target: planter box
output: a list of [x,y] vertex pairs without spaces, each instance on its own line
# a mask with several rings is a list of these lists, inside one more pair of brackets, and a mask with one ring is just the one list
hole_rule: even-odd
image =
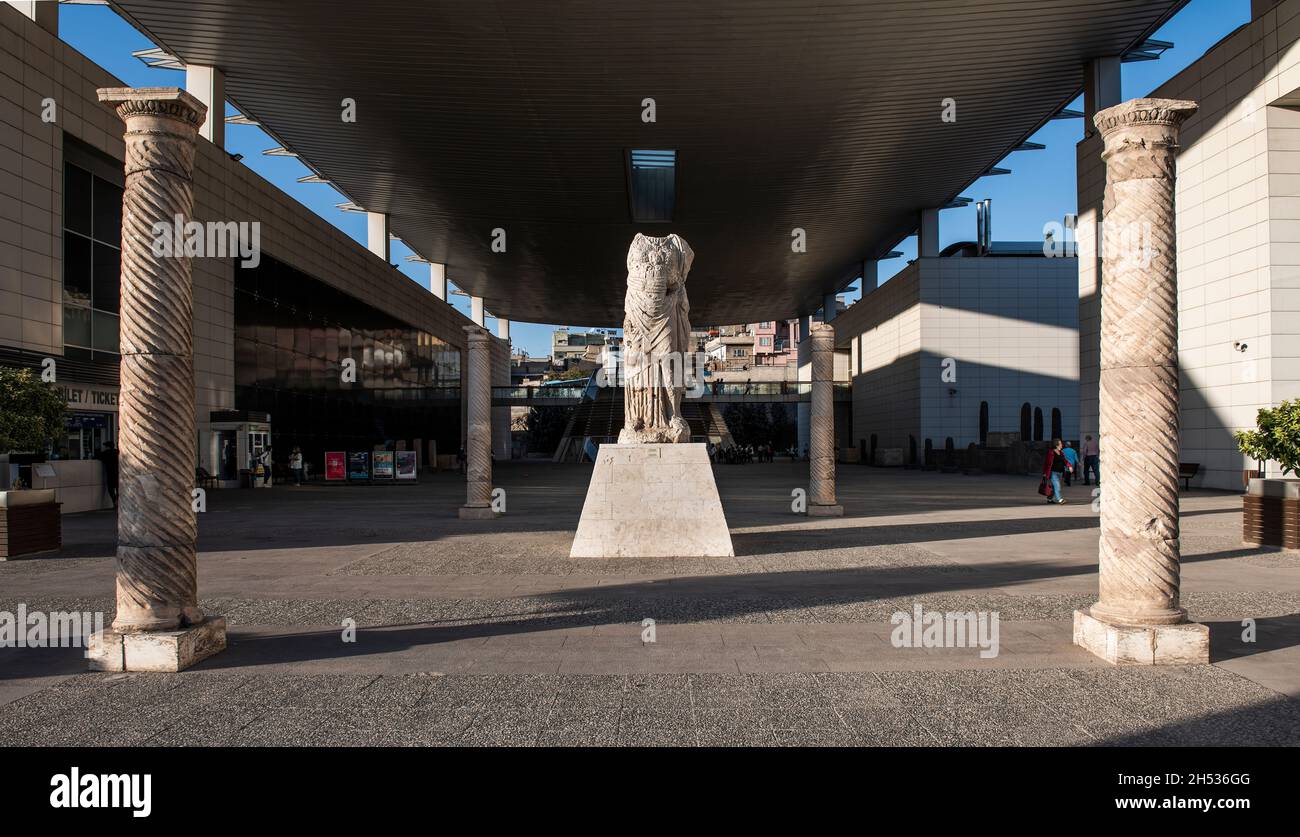
[[1243,542],[1248,545],[1276,546],[1300,550],[1300,479],[1266,479],[1254,478],[1249,481],[1248,492],[1243,498]]
[[55,491],[51,489],[33,489],[29,490],[0,492],[0,560],[23,557],[43,552],[58,550],[61,546],[61,504],[55,502]]

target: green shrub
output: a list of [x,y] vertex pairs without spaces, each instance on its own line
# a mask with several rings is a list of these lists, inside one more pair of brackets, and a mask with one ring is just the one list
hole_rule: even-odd
[[44,450],[48,442],[62,434],[66,407],[64,396],[55,385],[43,382],[32,370],[0,367],[0,452],[39,452]]
[[1257,429],[1252,431],[1239,431],[1234,434],[1240,450],[1245,454],[1259,461],[1275,461],[1280,463],[1283,475],[1300,473],[1300,399],[1282,402],[1278,407],[1259,409],[1257,416]]

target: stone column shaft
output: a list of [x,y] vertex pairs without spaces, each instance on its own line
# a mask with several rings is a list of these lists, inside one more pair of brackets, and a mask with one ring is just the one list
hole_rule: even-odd
[[[196,550],[197,525],[191,497],[196,457],[195,387],[192,360],[192,265],[175,233],[190,220],[193,203],[192,176],[198,127],[203,123],[206,107],[191,95],[174,88],[100,89],[100,101],[115,104],[118,115],[126,122],[120,309],[121,391],[119,420],[120,460],[117,567],[117,614],[112,628],[119,633],[175,630],[203,621],[197,603]],[[155,227],[169,231],[171,248],[167,255],[154,255]]]
[[834,327],[826,323],[813,325],[810,337],[812,341],[811,349],[812,385],[810,421],[810,482],[807,511],[810,516],[837,516],[843,513],[842,507],[837,504],[835,491],[836,463],[833,390],[834,374]]
[[467,458],[466,503],[460,510],[460,517],[468,519],[481,519],[495,516],[491,509],[492,495],[492,423],[491,386],[492,376],[490,343],[492,338],[487,330],[477,326],[466,326],[467,342],[467,383],[465,393],[467,408],[467,425],[466,452]]
[[1107,183],[1103,209],[1104,238],[1101,321],[1100,394],[1100,442],[1104,459],[1111,463],[1101,510],[1100,572],[1101,600],[1092,611],[1145,625],[1181,622],[1186,614],[1179,607],[1178,451],[1179,447],[1178,329],[1174,223],[1174,162],[1179,124],[1196,109],[1193,103],[1166,101],[1144,103],[1140,100],[1102,110],[1095,119],[1104,139]]
[[1107,475],[1102,495],[1099,558],[1100,598],[1096,605],[1076,616],[1076,641],[1114,662],[1190,662],[1209,658],[1204,626],[1186,625],[1186,612],[1180,606],[1179,491],[1179,378],[1174,186],[1178,132],[1183,121],[1197,109],[1191,101],[1137,99],[1099,111],[1094,122],[1104,138],[1107,179],[1103,210],[1103,251],[1101,293],[1100,451]]

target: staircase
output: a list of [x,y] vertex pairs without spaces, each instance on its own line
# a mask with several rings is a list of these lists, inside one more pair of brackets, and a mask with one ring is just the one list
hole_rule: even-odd
[[708,417],[708,426],[707,433],[709,441],[724,447],[734,445],[734,440],[724,417],[722,405],[705,403],[701,405]]

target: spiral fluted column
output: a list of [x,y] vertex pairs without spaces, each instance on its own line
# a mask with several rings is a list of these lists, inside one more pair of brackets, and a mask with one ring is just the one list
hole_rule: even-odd
[[[126,123],[125,189],[123,199],[120,317],[121,385],[119,421],[120,472],[117,563],[117,614],[112,628],[119,633],[177,630],[203,621],[197,602],[196,549],[197,524],[191,495],[196,457],[195,387],[192,360],[192,295],[191,262],[174,233],[190,220],[193,203],[192,176],[198,127],[203,123],[206,107],[191,95],[174,88],[100,89],[99,100],[115,104],[117,113]],[[157,223],[168,227],[170,247],[154,247]]]
[[496,516],[492,509],[492,461],[491,334],[485,329],[477,325],[464,327],[467,337],[467,384],[465,390],[467,409],[467,428],[466,451],[467,460],[466,503],[459,509],[459,517],[467,519],[482,519]]
[[810,481],[807,514],[811,516],[841,516],[844,508],[836,503],[836,454],[833,387],[834,381],[834,327],[828,323],[814,324],[810,331],[812,385],[810,419]]
[[[1084,615],[1094,635],[1080,637],[1080,618],[1076,616],[1076,641],[1115,662],[1181,662],[1185,646],[1197,643],[1204,627],[1188,625],[1179,601],[1180,573],[1178,504],[1179,414],[1177,288],[1175,234],[1175,158],[1180,125],[1197,109],[1193,102],[1139,98],[1098,112],[1094,120],[1103,137],[1107,179],[1103,209],[1100,386],[1100,445],[1108,476],[1101,500],[1101,534],[1099,552],[1100,599]],[[1201,629],[1160,631],[1171,626]]]

